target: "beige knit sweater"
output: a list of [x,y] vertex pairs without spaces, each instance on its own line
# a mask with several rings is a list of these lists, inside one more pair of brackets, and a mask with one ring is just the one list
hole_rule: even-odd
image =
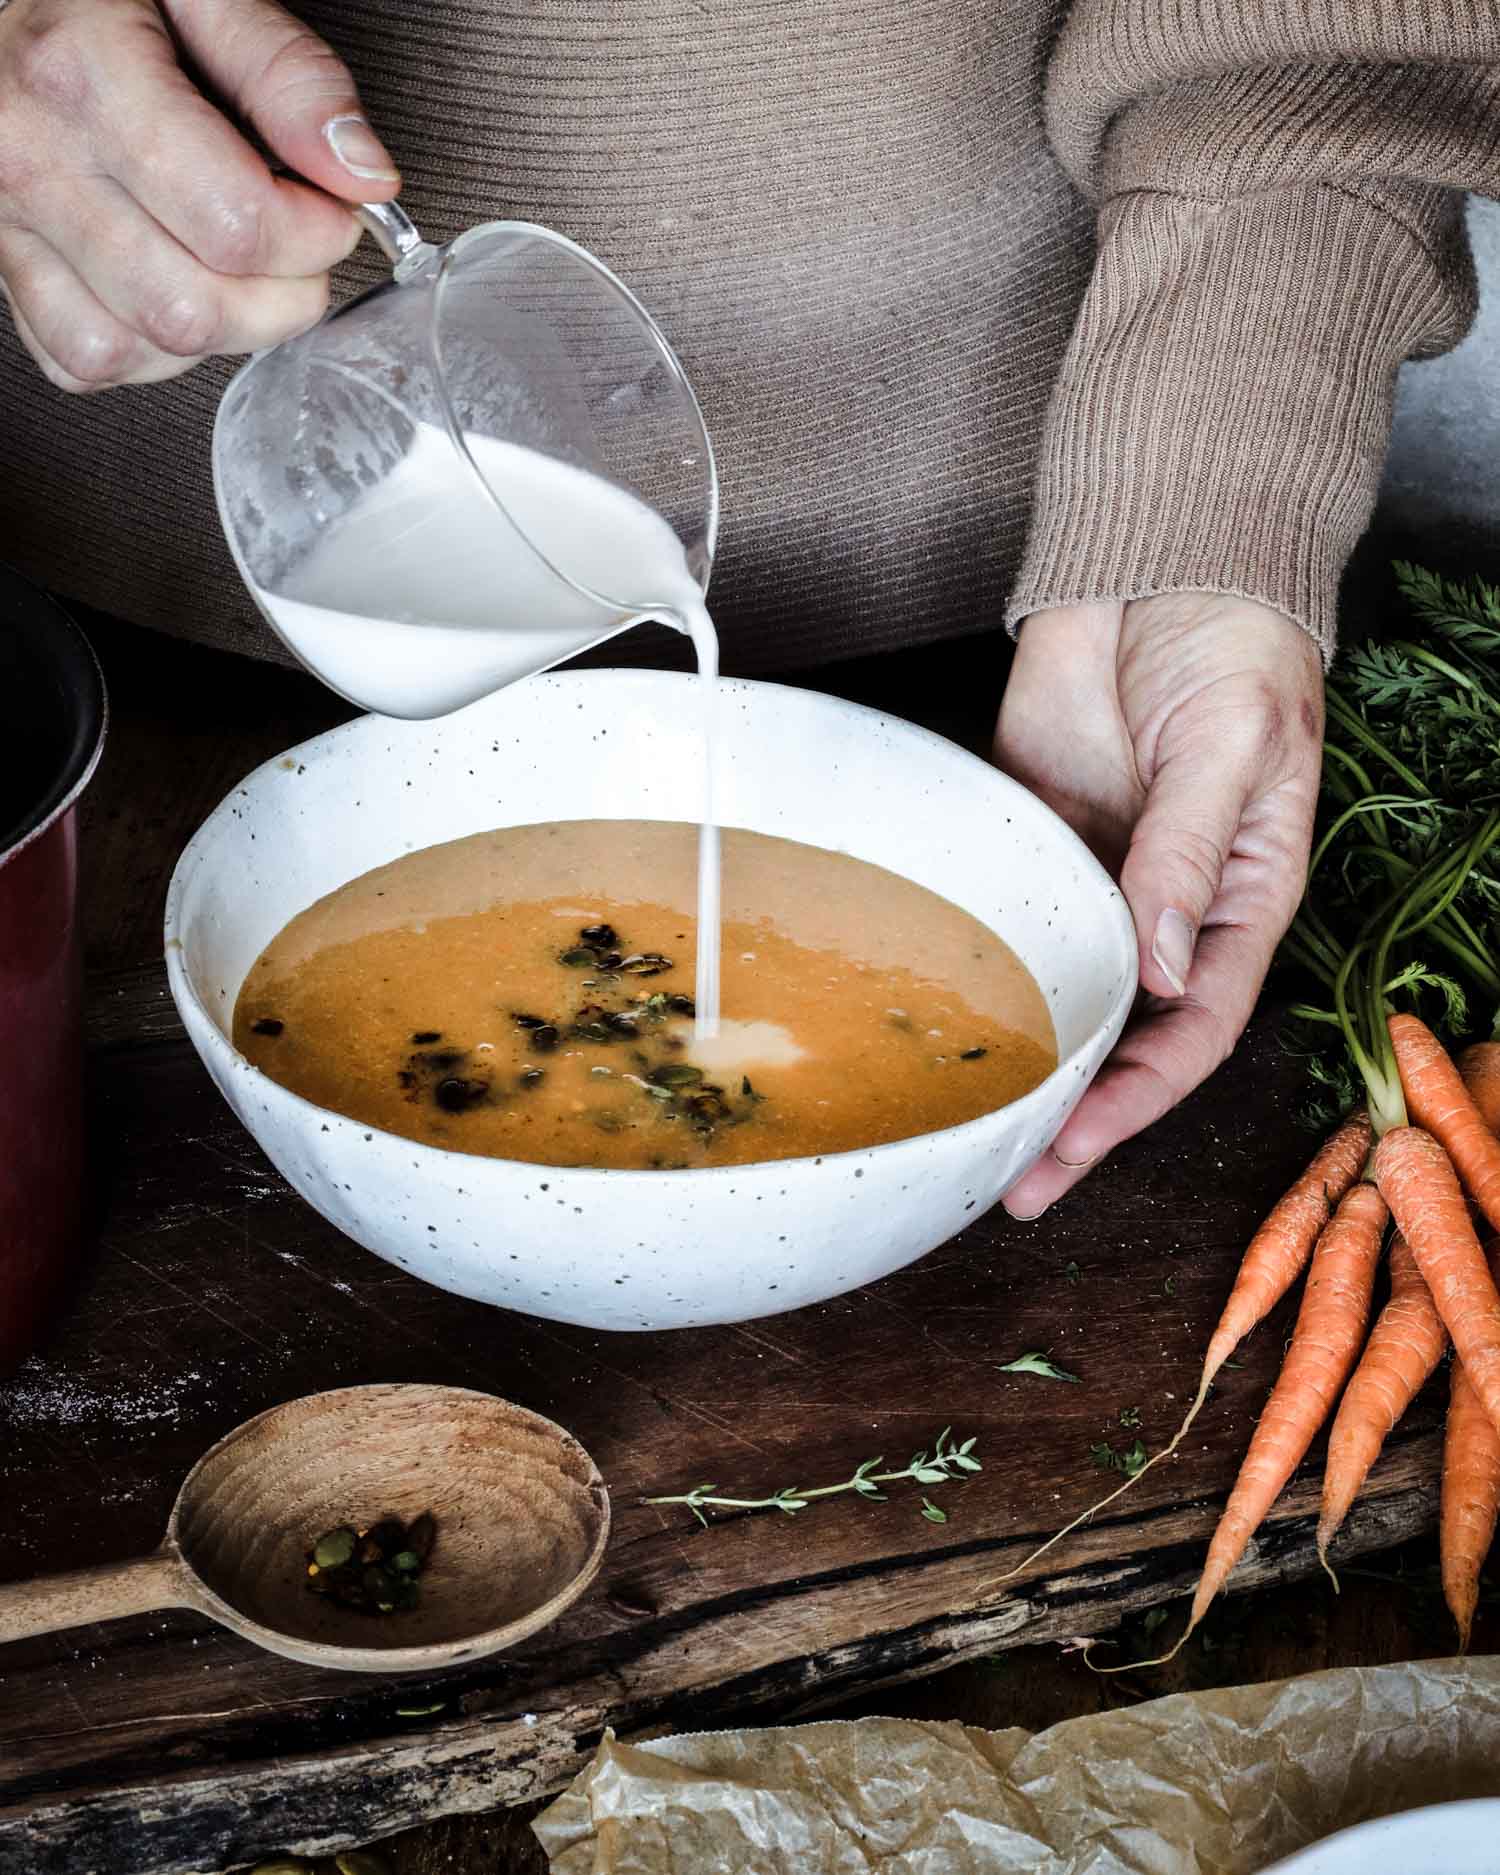
[[[730,670],[782,666],[978,630],[1049,602],[1196,587],[1254,595],[1331,639],[1336,581],[1377,489],[1397,364],[1455,341],[1473,300],[1456,191],[1500,192],[1500,0],[641,0],[307,0],[297,9],[346,56],[408,181],[403,200],[431,239],[501,215],[541,220],[597,250],[633,284],[673,338],[701,398],[721,463],[724,519],[712,597]],[[71,400],[48,387],[8,336],[0,351],[0,555],[64,594],[118,615],[263,655],[276,655],[220,540],[207,470],[211,416],[229,366],[207,366],[176,383]],[[346,269],[348,288],[378,277],[368,253]]]

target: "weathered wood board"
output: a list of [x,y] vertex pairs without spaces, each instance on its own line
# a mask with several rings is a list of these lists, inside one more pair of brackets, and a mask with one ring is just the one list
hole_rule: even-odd
[[[109,1143],[104,1235],[85,1295],[49,1353],[0,1391],[7,1578],[133,1554],[157,1541],[179,1479],[205,1444],[266,1405],[304,1391],[380,1378],[483,1386],[562,1420],[589,1446],[613,1489],[617,1530],[599,1587],[552,1631],[509,1655],[421,1683],[331,1675],[270,1658],[186,1612],[138,1618],[0,1648],[0,1871],[38,1875],[210,1870],[278,1847],[361,1841],[427,1816],[528,1798],[570,1775],[608,1722],[622,1729],[794,1710],[987,1648],[1108,1630],[1123,1614],[1185,1588],[1279,1353],[1280,1322],[1256,1337],[1178,1460],[1012,1585],[994,1581],[1037,1538],[1100,1491],[1090,1446],[1132,1442],[1118,1415],[1136,1406],[1148,1444],[1169,1432],[1246,1230],[1306,1145],[1278,1119],[1292,1095],[1266,1022],[1215,1085],[1047,1220],[1021,1227],[995,1213],[914,1267],[850,1298],[738,1329],[611,1337],[488,1310],[424,1286],[346,1241],[290,1193],[222,1106],[184,1041],[170,1039],[151,985],[114,982],[96,1062],[99,1137]],[[827,1503],[798,1517],[740,1515],[701,1531],[684,1512],[643,1507],[641,1496],[713,1478],[755,1492],[840,1477],[874,1453],[907,1455],[948,1423],[976,1439],[982,1474],[930,1494],[951,1512],[943,1527],[922,1520],[914,1500]],[[1350,1549],[1395,1542],[1430,1518],[1437,1461],[1432,1407],[1404,1427],[1350,1533]],[[1310,1469],[1275,1515],[1245,1581],[1307,1569],[1316,1476]],[[996,1363],[1038,1346],[1083,1379],[1077,1386],[996,1372]],[[122,1002],[158,1040],[121,1040]]]
[[[1200,1094],[1042,1221],[1022,1227],[995,1212],[909,1270],[838,1302],[740,1328],[644,1337],[598,1335],[486,1309],[422,1285],[343,1239],[290,1193],[226,1110],[178,1030],[153,955],[161,890],[182,836],[237,773],[338,713],[294,679],[263,672],[217,702],[205,689],[225,662],[191,654],[179,692],[117,683],[114,764],[91,815],[98,1246],[75,1307],[46,1353],[0,1391],[0,1580],[126,1556],[155,1545],[180,1478],[207,1443],[261,1408],[305,1391],[375,1379],[451,1382],[490,1389],[560,1419],[588,1445],[613,1489],[617,1531],[599,1583],[555,1628],[508,1655],[423,1682],[330,1675],[269,1657],[186,1612],[136,1618],[0,1648],[0,1875],[198,1875],[286,1847],[316,1849],[368,1840],[424,1818],[525,1800],[565,1781],[609,1723],[622,1730],[795,1713],[983,1651],[1109,1630],[1124,1615],[1185,1590],[1280,1353],[1285,1312],[1253,1339],[1179,1458],[1013,1583],[997,1578],[1108,1482],[1089,1450],[1104,1441],[1162,1441],[1177,1419],[1246,1234],[1310,1148],[1291,1120],[1298,1087],[1264,1015],[1232,1063]],[[932,1490],[951,1521],[925,1523],[913,1497],[877,1506],[839,1499],[794,1518],[743,1514],[701,1531],[684,1512],[644,1507],[641,1497],[711,1479],[753,1492],[838,1479],[875,1453],[905,1457],[950,1422],[986,1466],[969,1484]],[[1348,1552],[1390,1544],[1429,1524],[1435,1503],[1437,1400],[1427,1397],[1400,1430],[1348,1532]],[[1242,1584],[1307,1573],[1317,1464],[1306,1468],[1257,1543]],[[999,1374],[998,1362],[1044,1348],[1082,1384]]]

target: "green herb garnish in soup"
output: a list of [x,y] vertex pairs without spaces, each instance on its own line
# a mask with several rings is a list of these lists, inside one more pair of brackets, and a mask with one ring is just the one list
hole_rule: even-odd
[[1055,1038],[1043,993],[1001,938],[947,900],[882,868],[806,845],[727,828],[723,838],[722,1021],[716,1037],[697,1035],[694,984],[697,827],[686,823],[581,821],[499,830],[409,854],[344,886],[292,920],[252,966],[235,1009],[234,1042],[256,1065],[296,1093],[362,1123],[441,1147],[544,1164],[667,1169],[825,1154],[935,1131],[1003,1106],[1036,1086],[1056,1065]]

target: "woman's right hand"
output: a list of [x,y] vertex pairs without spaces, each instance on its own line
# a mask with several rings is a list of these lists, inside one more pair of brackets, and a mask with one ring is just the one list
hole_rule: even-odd
[[[257,350],[314,324],[327,307],[328,270],[355,246],[360,227],[342,202],[386,200],[398,192],[400,176],[362,114],[352,77],[326,44],[269,0],[0,0],[0,281],[23,342],[54,385],[77,392],[171,378],[207,355]],[[275,176],[233,120],[250,124],[265,146],[307,181]]]

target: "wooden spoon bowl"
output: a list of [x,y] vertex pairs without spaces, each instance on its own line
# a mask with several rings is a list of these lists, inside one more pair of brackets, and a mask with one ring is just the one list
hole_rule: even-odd
[[[190,1605],[270,1651],[316,1665],[357,1671],[426,1672],[509,1647],[552,1621],[587,1589],[602,1561],[611,1522],[607,1492],[587,1452],[561,1428],[532,1412],[477,1391],[425,1385],[374,1385],[336,1390],[288,1402],[247,1422],[210,1449],[187,1476],[173,1508],[162,1548],[149,1558],[0,1589],[0,1640],[161,1606]],[[408,1522],[430,1509],[438,1531],[415,1609],[381,1617],[348,1609],[307,1591],[307,1551],[320,1534],[343,1523],[362,1528],[392,1514]]]

